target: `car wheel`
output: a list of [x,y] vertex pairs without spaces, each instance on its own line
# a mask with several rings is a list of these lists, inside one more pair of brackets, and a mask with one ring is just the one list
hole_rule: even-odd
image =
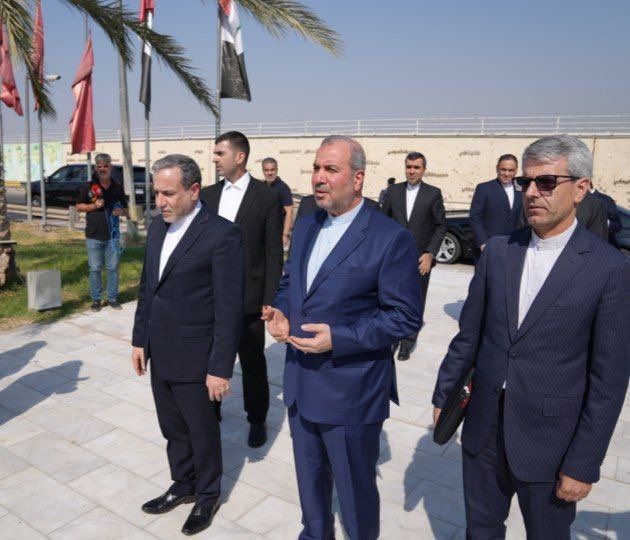
[[35,196],[31,198],[31,203],[33,207],[40,207],[41,205],[41,201],[39,196]]
[[459,239],[454,234],[447,232],[444,238],[436,257],[437,262],[445,264],[453,264],[457,262],[461,256],[462,248]]

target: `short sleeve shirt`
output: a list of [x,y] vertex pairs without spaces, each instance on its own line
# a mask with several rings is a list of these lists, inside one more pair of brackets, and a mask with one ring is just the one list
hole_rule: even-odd
[[[107,212],[111,213],[118,204],[123,208],[127,208],[127,201],[122,184],[113,179],[108,189],[102,187],[105,203],[103,207],[86,213],[86,225],[85,232],[86,238],[105,241],[109,240],[111,236]],[[95,198],[92,193],[92,185],[99,185],[99,180],[93,180],[85,185],[81,191],[79,198],[79,203],[85,204],[89,204],[93,203]]]
[[284,209],[284,207],[293,205],[293,198],[291,190],[289,186],[278,176],[269,186],[275,191],[277,192],[280,198],[280,202],[282,209],[282,218],[284,219],[286,212]]

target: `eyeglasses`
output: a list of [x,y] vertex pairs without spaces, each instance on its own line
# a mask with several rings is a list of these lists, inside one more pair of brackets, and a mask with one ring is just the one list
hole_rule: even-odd
[[[556,188],[558,184],[568,181],[578,180],[580,177],[565,175],[541,175],[533,178],[523,176],[514,178],[515,185],[514,183],[515,190],[525,192],[527,191],[531,182],[535,182],[538,191],[545,192],[551,192]],[[558,178],[564,178],[568,180],[559,181]]]

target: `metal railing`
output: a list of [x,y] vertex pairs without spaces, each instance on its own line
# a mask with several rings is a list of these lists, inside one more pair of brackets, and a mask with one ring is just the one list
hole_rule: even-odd
[[[464,136],[469,135],[542,135],[562,133],[587,136],[600,135],[630,135],[630,114],[574,116],[458,117],[432,117],[344,120],[318,120],[287,122],[229,123],[222,124],[222,131],[238,130],[251,137],[290,136],[321,136],[331,134],[342,134],[358,136],[387,135],[429,136],[434,135]],[[214,137],[214,124],[172,126],[151,126],[151,139],[205,139]],[[96,141],[119,140],[121,136],[119,129],[106,129],[96,131]],[[50,131],[44,134],[45,141],[68,142],[68,131]],[[5,137],[5,143],[24,143],[24,136],[20,134],[10,134]],[[144,139],[144,128],[131,128],[131,138],[137,140]]]

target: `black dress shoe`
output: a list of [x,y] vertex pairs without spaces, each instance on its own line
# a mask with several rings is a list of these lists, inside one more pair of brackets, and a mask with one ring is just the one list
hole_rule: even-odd
[[250,429],[248,439],[248,445],[253,448],[258,448],[265,444],[267,440],[266,426],[264,422],[259,422],[250,424]]
[[169,511],[182,504],[195,502],[195,495],[177,495],[169,490],[162,495],[145,503],[142,507],[143,511],[150,514],[161,514]]
[[182,533],[186,535],[193,535],[204,530],[210,526],[214,517],[220,506],[218,499],[214,503],[210,503],[206,505],[195,505],[181,530]]
[[400,361],[404,361],[409,360],[410,356],[411,349],[410,348],[406,346],[401,344],[400,347],[397,358]]

